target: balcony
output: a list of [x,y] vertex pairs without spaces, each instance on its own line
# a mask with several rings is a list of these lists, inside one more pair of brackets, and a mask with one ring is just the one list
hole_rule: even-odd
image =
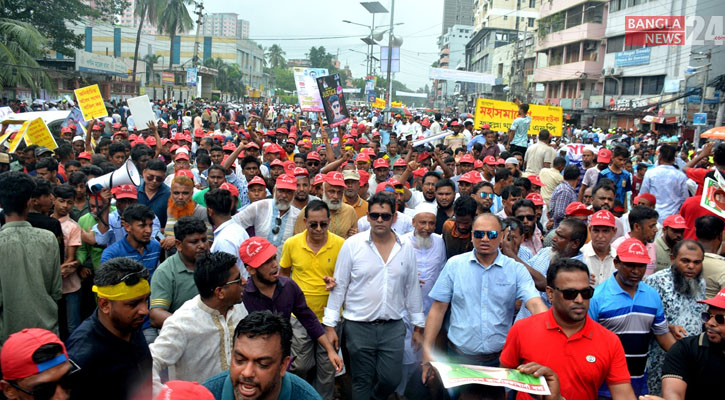
[[546,67],[537,68],[534,72],[534,82],[542,82],[581,79],[582,72],[586,74],[588,79],[597,79],[601,75],[602,65],[602,61],[579,61],[576,62]]
[[450,61],[448,56],[443,56],[445,57],[441,57],[439,61],[439,65],[448,65]]
[[446,47],[440,50],[440,55],[443,56],[445,55],[446,56],[450,54],[450,48],[448,47]]
[[595,40],[603,39],[607,25],[595,23],[586,23],[546,35],[545,37],[537,42],[536,50],[541,51],[566,44],[588,39]]
[[580,110],[584,109],[589,108],[589,100],[580,98],[546,98],[545,100],[546,104],[555,106],[559,106],[566,110]]

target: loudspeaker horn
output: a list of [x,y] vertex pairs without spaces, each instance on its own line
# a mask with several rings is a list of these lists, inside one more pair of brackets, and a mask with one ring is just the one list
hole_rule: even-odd
[[136,186],[140,185],[141,181],[140,174],[130,158],[129,158],[126,163],[116,170],[112,172],[96,178],[91,179],[87,183],[87,187],[91,193],[96,193],[105,188],[111,188],[122,185],[129,184]]

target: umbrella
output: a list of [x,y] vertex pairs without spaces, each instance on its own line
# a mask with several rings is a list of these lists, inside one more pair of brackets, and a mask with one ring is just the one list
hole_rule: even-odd
[[719,126],[721,127],[716,127],[708,130],[701,134],[701,138],[703,138],[725,140],[725,126]]

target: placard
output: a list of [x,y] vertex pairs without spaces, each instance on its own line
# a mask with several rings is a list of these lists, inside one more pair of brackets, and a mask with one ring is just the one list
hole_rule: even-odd
[[[503,132],[508,132],[512,123],[518,116],[518,105],[512,102],[508,102],[490,99],[478,98],[476,104],[474,129],[481,129],[483,124],[489,124],[492,131]],[[530,104],[528,114],[531,118],[528,135],[538,135],[541,129],[547,129],[552,136],[562,136],[563,112],[562,107],[536,105]]]
[[702,193],[700,206],[722,218],[725,218],[725,182],[719,175],[721,174],[716,174],[718,181],[716,181],[708,177],[705,179],[703,191]]
[[133,116],[133,121],[137,130],[147,129],[148,122],[155,121],[156,119],[155,113],[153,112],[151,103],[149,99],[148,95],[141,96],[128,99],[127,103],[131,111],[131,115]]
[[293,75],[297,92],[298,99],[302,112],[323,112],[324,110],[317,85],[316,77],[328,75],[328,70],[320,68],[307,68],[295,67],[293,70]]
[[35,120],[29,121],[28,125],[22,125],[26,128],[24,132],[26,142],[29,146],[33,144],[46,147],[51,150],[55,150],[58,146],[56,142],[42,118],[36,118]]
[[330,129],[346,123],[350,119],[348,110],[346,107],[343,94],[343,90],[340,79],[339,74],[317,77],[317,83],[327,119]]
[[108,114],[102,97],[98,85],[96,84],[90,86],[74,90],[75,95],[76,97],[84,119],[86,121],[103,117],[108,116]]
[[518,391],[538,395],[550,395],[551,393],[547,383],[544,377],[536,377],[532,375],[526,374],[514,369],[458,364],[454,364],[439,362],[431,362],[431,365],[436,368],[441,378],[444,387],[448,388],[471,384],[478,384],[509,388]]

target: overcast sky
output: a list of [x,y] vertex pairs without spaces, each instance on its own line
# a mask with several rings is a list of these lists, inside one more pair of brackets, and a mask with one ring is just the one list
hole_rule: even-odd
[[[324,46],[328,52],[338,54],[342,65],[349,64],[355,78],[363,77],[366,73],[365,54],[367,47],[359,38],[369,35],[369,28],[343,23],[343,19],[367,25],[371,24],[372,16],[358,1],[342,0],[316,0],[304,2],[289,0],[275,0],[261,1],[205,0],[205,12],[231,12],[239,14],[239,18],[250,21],[250,37],[266,48],[277,42],[286,53],[286,58],[303,58],[312,46]],[[423,87],[430,82],[428,78],[428,68],[438,57],[437,38],[441,32],[443,0],[395,0],[395,23],[405,23],[395,27],[395,35],[404,38],[401,53],[401,72],[394,77],[413,90]],[[376,15],[375,25],[385,29],[390,25],[390,13]],[[329,39],[287,40],[297,38],[326,37],[343,35],[343,38]],[[391,0],[379,0],[389,11]],[[379,59],[379,47],[375,46],[375,57]],[[387,44],[387,34],[384,39]]]

